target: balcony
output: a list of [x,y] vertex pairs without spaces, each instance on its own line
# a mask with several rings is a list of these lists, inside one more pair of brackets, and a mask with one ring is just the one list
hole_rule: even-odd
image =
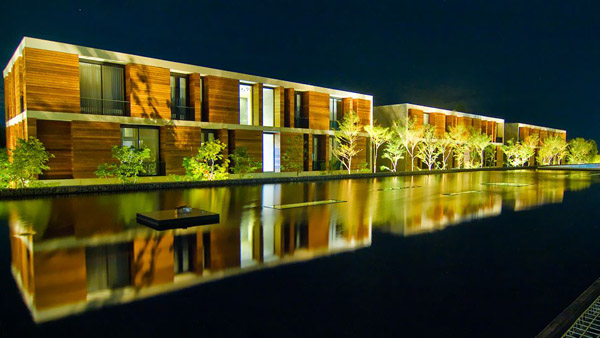
[[129,116],[129,101],[113,100],[93,98],[81,97],[81,112],[85,114],[105,115],[118,116]]
[[294,123],[295,128],[303,128],[308,129],[309,127],[309,122],[308,118],[300,117],[296,117],[295,120],[295,125]]
[[194,121],[194,107],[189,107],[187,101],[183,99],[172,99],[171,106],[171,119],[175,120]]
[[331,121],[330,120],[329,126],[330,124],[330,130],[332,130],[339,131],[340,130],[340,126],[339,121],[335,120]]

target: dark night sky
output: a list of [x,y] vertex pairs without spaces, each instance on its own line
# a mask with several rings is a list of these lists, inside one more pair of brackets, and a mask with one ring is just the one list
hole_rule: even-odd
[[504,118],[509,122],[521,122],[566,129],[570,137],[596,138],[600,116],[595,102],[600,88],[600,21],[598,17],[600,1],[588,1],[394,1],[389,3],[351,1],[280,1],[258,3],[251,1],[197,1],[193,4],[159,1],[134,2],[130,1],[59,4],[50,0],[40,4],[12,1],[9,7],[4,7],[0,24],[0,61],[5,66],[23,35],[264,76],[375,95],[375,105],[409,102]]

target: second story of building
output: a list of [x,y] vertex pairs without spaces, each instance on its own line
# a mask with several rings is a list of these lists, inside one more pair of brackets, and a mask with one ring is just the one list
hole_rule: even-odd
[[506,139],[515,142],[523,141],[531,135],[535,135],[539,137],[539,142],[543,142],[545,140],[549,137],[557,136],[566,141],[566,130],[557,129],[540,126],[533,125],[521,123],[506,123]]
[[461,125],[478,130],[492,137],[492,141],[498,144],[502,144],[504,140],[504,120],[497,118],[454,111],[438,108],[430,107],[407,103],[390,105],[378,106],[374,107],[374,123],[388,127],[392,125],[394,121],[403,120],[410,118],[414,119],[416,127],[428,124],[435,126],[436,134],[441,137],[451,127],[455,127]]
[[4,71],[5,97],[5,113],[7,122],[25,113],[47,118],[49,114],[84,114],[86,120],[108,120],[122,117],[132,119],[172,120],[181,125],[228,128],[305,128],[315,130],[334,130],[345,111],[356,111],[364,125],[372,124],[372,95],[367,95],[226,71],[92,48],[25,37],[21,42]]

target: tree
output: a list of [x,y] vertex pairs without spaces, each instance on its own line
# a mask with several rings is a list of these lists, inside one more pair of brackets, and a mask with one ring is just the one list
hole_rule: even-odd
[[480,167],[484,167],[485,157],[484,152],[486,148],[492,144],[492,138],[488,135],[477,130],[472,128],[470,132],[469,142],[470,146],[477,154],[480,159]]
[[[521,142],[523,149],[521,149],[521,156],[523,157],[522,162],[523,160],[523,165],[527,162],[534,160],[535,151],[539,144],[539,135],[533,134],[528,136]],[[535,160],[534,163],[528,163],[529,166],[535,165]]]
[[[374,163],[376,163],[377,159],[378,150],[380,146],[381,146],[390,140],[391,134],[388,128],[380,126],[373,125],[373,126],[369,125],[364,127],[365,130],[368,134],[370,138],[372,146],[374,150]],[[377,172],[377,167],[375,164],[373,167],[374,172]]]
[[348,170],[349,175],[351,172],[352,159],[363,149],[357,149],[358,136],[362,128],[359,124],[360,120],[357,114],[352,111],[350,111],[344,114],[343,122],[340,123],[339,130],[335,132],[335,138],[338,144],[338,146],[332,150],[333,155],[338,158],[344,167]]
[[446,132],[442,138],[438,139],[438,143],[437,141],[436,145],[438,148],[440,155],[442,165],[440,169],[445,170],[447,167],[448,160],[450,156],[455,145],[455,144],[447,132]]
[[37,180],[37,176],[43,173],[43,171],[50,169],[46,164],[54,156],[47,151],[41,141],[34,137],[29,137],[29,140],[18,139],[15,149],[12,152],[12,161],[8,166],[8,174],[11,184],[13,184],[19,188],[30,186],[33,182]]
[[463,125],[458,125],[454,127],[449,127],[448,136],[453,142],[454,156],[458,163],[458,169],[466,166],[465,154],[471,151],[468,143],[470,134],[467,128]]
[[421,139],[423,132],[423,128],[417,127],[414,118],[405,119],[393,122],[392,131],[393,137],[399,138],[411,160],[411,171],[415,170],[414,169],[414,159],[416,156],[416,149]]
[[587,141],[582,138],[576,138],[568,141],[568,150],[567,159],[568,163],[573,164],[577,164],[590,163],[597,154],[597,150],[594,140]]
[[416,157],[422,160],[427,166],[430,171],[440,155],[437,139],[435,133],[435,127],[431,125],[424,125],[421,141],[418,145],[417,150]]
[[539,150],[538,159],[538,163],[545,165],[560,164],[562,160],[566,154],[567,143],[560,136],[554,135],[556,136],[551,136],[543,140]]
[[217,180],[226,179],[228,175],[227,171],[229,162],[229,160],[224,158],[222,152],[228,146],[218,140],[210,140],[201,144],[196,155],[192,157],[185,157],[183,160],[183,166],[185,169],[187,177],[194,180],[206,180],[210,181]]
[[516,144],[513,140],[509,140],[506,144],[501,146],[501,149],[507,158],[507,162],[508,166],[513,167],[522,166],[520,153],[522,145],[518,142]]
[[146,173],[146,166],[150,157],[150,149],[145,147],[140,149],[134,147],[122,146],[115,146],[111,149],[112,155],[118,162],[117,164],[112,163],[110,164],[106,163],[100,164],[95,172],[96,175],[103,178],[116,177],[123,183],[137,183],[137,180],[140,174]]
[[228,155],[233,164],[231,168],[233,171],[233,173],[242,175],[248,173],[254,172],[262,166],[262,162],[253,160],[248,152],[247,147],[236,147],[233,153]]
[[285,150],[281,156],[281,170],[290,170],[298,172],[302,170],[304,164],[304,160],[306,156],[304,149],[304,144],[302,140],[302,136],[290,137],[286,139],[285,146]]
[[11,187],[10,164],[8,154],[5,148],[1,148],[0,151],[0,189],[6,189]]
[[382,164],[381,169],[384,170],[388,170],[393,172],[397,172],[397,161],[404,158],[405,149],[404,145],[400,139],[396,137],[392,137],[388,143],[387,143],[385,148],[382,157],[388,159],[391,163],[391,167],[383,166]]

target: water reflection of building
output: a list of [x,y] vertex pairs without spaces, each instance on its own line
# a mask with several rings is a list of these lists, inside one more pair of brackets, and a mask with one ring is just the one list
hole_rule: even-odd
[[[158,232],[142,226],[126,223],[111,223],[108,218],[101,221],[81,218],[63,219],[59,222],[52,221],[52,214],[39,217],[36,221],[42,224],[42,218],[48,226],[33,226],[29,221],[16,217],[10,218],[10,234],[13,273],[34,319],[39,322],[57,318],[110,304],[122,303],[257,269],[310,259],[370,245],[370,227],[366,223],[358,234],[334,219],[328,207],[315,208],[318,217],[307,217],[305,209],[283,211],[259,207],[246,209],[240,217],[225,216],[226,221],[216,225]],[[263,200],[263,206],[281,200]],[[276,196],[276,191],[267,191],[265,196]]]

